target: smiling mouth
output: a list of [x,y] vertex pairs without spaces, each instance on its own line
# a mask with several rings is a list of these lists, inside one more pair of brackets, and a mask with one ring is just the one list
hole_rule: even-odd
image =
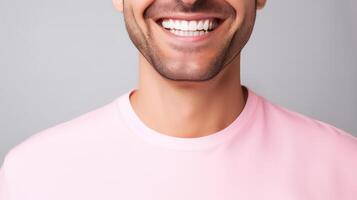
[[156,22],[159,26],[168,31],[174,35],[181,37],[191,38],[194,37],[198,38],[201,37],[208,35],[213,31],[218,28],[223,21],[222,19],[214,18],[210,18],[194,20],[175,19],[167,18],[162,18],[156,21]]

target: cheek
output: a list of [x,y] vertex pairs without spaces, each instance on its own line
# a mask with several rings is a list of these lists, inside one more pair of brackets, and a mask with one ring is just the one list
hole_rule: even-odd
[[235,20],[234,21],[232,24],[232,29],[231,29],[234,33],[243,23],[243,22],[247,16],[246,17],[247,12],[248,14],[253,7],[254,9],[254,1],[252,0],[227,0],[227,3],[231,5],[235,11],[235,18],[231,20]]
[[148,29],[148,22],[145,21],[143,17],[144,11],[156,0],[126,0],[125,4],[126,3],[128,4],[126,9],[128,9],[127,11],[133,15],[134,19],[131,19],[131,21],[135,21],[142,30],[146,33],[147,33]]

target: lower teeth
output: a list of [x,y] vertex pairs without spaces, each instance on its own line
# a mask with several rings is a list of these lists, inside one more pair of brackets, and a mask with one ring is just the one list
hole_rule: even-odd
[[199,36],[204,35],[208,33],[208,31],[184,31],[172,29],[171,28],[170,32],[176,35],[181,36],[189,36],[187,37],[194,36]]

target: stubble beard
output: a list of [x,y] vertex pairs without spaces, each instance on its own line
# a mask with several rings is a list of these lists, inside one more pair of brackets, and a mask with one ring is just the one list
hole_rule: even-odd
[[[241,53],[241,50],[245,45],[249,38],[254,25],[255,18],[255,14],[248,25],[241,24],[244,25],[239,29],[229,38],[225,39],[215,56],[211,60],[207,61],[207,66],[199,66],[199,70],[189,70],[196,67],[189,66],[189,62],[181,60],[170,66],[163,57],[159,47],[156,44],[151,34],[152,32],[149,27],[147,36],[143,33],[134,17],[134,14],[127,9],[124,8],[124,18],[127,31],[132,42],[143,56],[160,75],[166,79],[174,81],[182,81],[201,82],[210,80],[217,76],[232,61]],[[188,50],[194,53],[195,49]],[[238,42],[239,43],[233,46],[234,42]]]

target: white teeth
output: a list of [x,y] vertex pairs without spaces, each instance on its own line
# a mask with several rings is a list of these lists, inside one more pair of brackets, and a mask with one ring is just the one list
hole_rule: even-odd
[[209,20],[205,20],[203,25],[203,29],[206,30],[208,30],[209,26]]
[[199,20],[200,21],[193,20],[189,21],[185,20],[180,20],[167,19],[163,20],[161,25],[165,28],[169,29],[173,29],[185,31],[191,31],[206,30],[211,30],[215,28],[217,23],[214,22],[213,19]]
[[197,29],[199,30],[203,30],[203,22],[201,21],[199,21],[197,25]]
[[164,27],[168,27],[169,26],[169,22],[167,20],[163,20],[165,21],[162,21],[162,26]]
[[177,27],[177,29],[182,29],[181,24],[178,20],[175,20],[174,23],[174,27]]
[[183,19],[180,24],[180,22],[179,20],[180,25],[181,25],[181,30],[188,30],[189,26],[188,28],[188,21],[184,20]]
[[170,32],[176,35],[180,36],[184,36],[188,37],[193,36],[200,36],[208,33],[205,31],[186,31],[171,29]]
[[171,28],[171,29],[175,27],[175,25],[174,20],[170,19],[168,22],[169,24],[169,28]]
[[209,21],[209,24],[208,29],[212,29],[213,25],[213,22],[211,21]]
[[188,29],[189,27],[189,30],[193,31],[197,30],[197,22],[195,21],[190,21],[189,24]]

